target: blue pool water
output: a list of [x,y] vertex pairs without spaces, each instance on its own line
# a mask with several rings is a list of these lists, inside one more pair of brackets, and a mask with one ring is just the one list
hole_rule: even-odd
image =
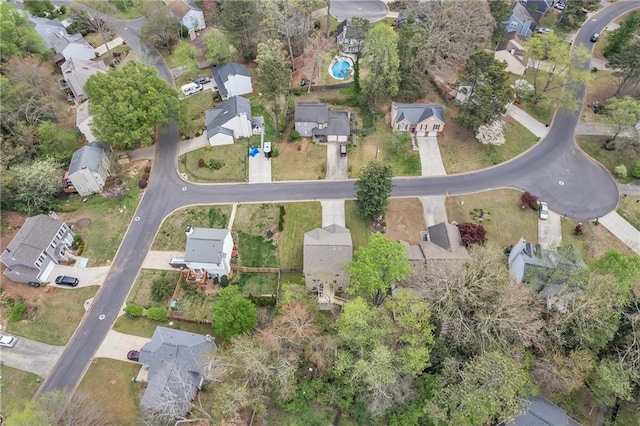
[[331,73],[334,78],[339,79],[343,79],[349,76],[351,67],[350,63],[344,60],[337,60],[331,67]]

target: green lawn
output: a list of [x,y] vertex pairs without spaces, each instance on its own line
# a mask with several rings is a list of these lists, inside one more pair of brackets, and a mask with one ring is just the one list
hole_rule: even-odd
[[304,285],[304,274],[301,272],[290,272],[288,273],[281,273],[280,278],[281,285],[284,284],[295,284]]
[[77,0],[78,2],[98,11],[111,16],[117,19],[126,20],[135,19],[140,17],[145,13],[157,10],[165,5],[159,0],[146,0],[142,2],[121,0]]
[[[135,211],[138,205],[140,193],[138,186],[138,180],[143,171],[139,170],[133,179],[129,179],[128,188],[121,197],[105,197],[98,195],[82,198],[78,198],[59,205],[55,209],[59,216],[68,223],[73,223],[77,217],[88,218],[92,220],[90,224],[81,228],[74,229],[75,233],[81,235],[85,243],[85,250],[82,256],[89,259],[88,266],[100,266],[107,265],[113,260]],[[68,214],[64,212],[72,212]]]
[[529,131],[529,130],[513,119],[509,119],[505,127],[505,144],[499,146],[487,145],[483,145],[476,141],[479,146],[479,150],[484,168],[499,164],[514,158],[533,146],[538,142],[539,138]]
[[[621,183],[627,183],[635,179],[629,174],[640,160],[640,154],[633,149],[629,148],[622,150],[610,151],[603,148],[607,138],[606,136],[576,136],[576,140],[581,148],[588,154],[606,167],[613,176]],[[619,165],[625,165],[629,173],[628,178],[619,178],[614,175],[614,168]]]
[[187,122],[186,128],[181,129],[181,135],[186,139],[190,139],[194,137],[196,133],[202,134],[205,130],[205,111],[214,107],[214,93],[208,89],[204,91],[188,96],[181,101],[186,104]]
[[[542,123],[550,123],[556,110],[556,101],[562,98],[562,86],[548,91],[544,96],[545,97],[536,104],[529,102],[524,102],[520,107]],[[510,84],[513,84],[517,80],[522,79],[526,79],[530,84],[534,84],[533,71],[529,70],[525,76],[518,76],[514,75],[510,76]],[[538,73],[538,87],[544,87],[548,74],[546,71],[540,70]],[[558,84],[552,83],[553,88]]]
[[[126,334],[129,334],[142,337],[151,338],[157,326],[159,326],[206,335],[207,334],[214,334],[211,325],[201,324],[193,324],[174,320],[164,323],[141,317],[139,318],[129,318],[125,315],[121,315],[116,321],[114,325],[113,330]],[[216,338],[216,342],[218,342],[220,338]]]
[[[66,344],[76,329],[85,313],[84,302],[95,295],[98,289],[97,285],[69,290],[50,287],[43,298],[43,302],[30,317],[25,317],[26,321],[8,323],[7,328],[8,332],[34,340],[52,345],[62,346]],[[28,308],[32,307],[27,303]]]
[[537,242],[537,226],[538,222],[536,210],[528,209],[522,209],[520,199],[522,192],[511,189],[501,189],[466,195],[447,197],[445,203],[448,220],[462,223],[472,221],[471,212],[475,209],[480,209],[484,211],[486,219],[481,222],[487,233],[487,245],[500,249],[514,244],[522,237],[531,242]]
[[126,303],[142,306],[145,308],[154,307],[168,307],[168,300],[159,301],[155,301],[152,296],[152,285],[153,281],[159,278],[168,276],[174,280],[177,285],[180,273],[179,272],[142,269],[139,274],[133,287],[130,292]]
[[351,232],[353,247],[354,251],[359,247],[367,244],[370,233],[370,222],[359,215],[354,200],[347,200],[345,203],[345,225]]
[[23,409],[26,402],[31,400],[41,383],[42,378],[34,374],[2,365],[0,368],[0,373],[1,377],[0,382],[2,389],[2,402],[1,406],[2,414],[6,419],[10,417]]
[[230,205],[218,205],[216,206],[205,206],[187,207],[174,212],[165,219],[157,234],[152,246],[152,250],[184,250],[186,242],[185,229],[188,224],[194,227],[223,228],[227,228],[232,208]]
[[324,179],[326,175],[327,163],[327,149],[326,145],[317,144],[306,142],[278,142],[273,147],[278,150],[278,156],[271,159],[272,169],[272,178],[276,181]]
[[261,235],[253,235],[238,230],[238,247],[241,266],[256,267],[278,267],[277,248],[274,242]]
[[213,319],[211,309],[216,296],[212,295],[207,295],[190,285],[183,283],[181,291],[178,297],[178,306],[174,311],[176,315],[193,320],[202,321],[210,321]]
[[303,262],[303,247],[304,233],[322,226],[322,208],[320,202],[309,202],[307,203],[290,203],[284,204],[285,210],[283,231],[278,242],[278,251],[279,263],[281,267],[291,267],[302,266]]
[[231,283],[237,286],[242,291],[243,295],[248,296],[250,295],[257,296],[264,294],[276,294],[277,288],[277,274],[265,273],[236,273]]
[[107,416],[104,420],[111,424],[135,426],[142,423],[139,408],[139,400],[143,391],[143,384],[133,384],[132,379],[136,377],[141,367],[137,364],[109,359],[98,358],[93,360],[82,380],[76,392],[88,397],[92,401],[100,405]]
[[618,207],[618,213],[637,229],[640,230],[640,204],[635,201],[639,198],[637,197],[621,197],[620,203]]
[[[245,182],[247,179],[247,167],[248,159],[249,139],[239,139],[235,144],[211,147],[206,147],[195,150],[179,157],[178,166],[179,173],[184,173],[189,181],[203,183],[226,182]],[[217,170],[205,166],[200,168],[199,163],[200,158],[206,162],[215,160],[222,163],[222,167]]]
[[265,125],[265,134],[264,132],[265,141],[275,141],[275,136],[274,119],[271,113],[262,103],[261,98],[254,97],[250,98],[251,104],[251,113],[253,117],[260,116],[264,117]]

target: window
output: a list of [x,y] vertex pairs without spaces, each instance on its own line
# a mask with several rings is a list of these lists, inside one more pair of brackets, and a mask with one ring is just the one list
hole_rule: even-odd
[[440,125],[438,124],[434,125],[433,126],[433,130],[438,130],[440,129]]
[[397,127],[399,131],[400,130],[406,131],[407,129],[407,124],[405,123],[398,123]]
[[425,124],[424,124],[420,126],[420,130],[427,130],[427,127],[429,127]]

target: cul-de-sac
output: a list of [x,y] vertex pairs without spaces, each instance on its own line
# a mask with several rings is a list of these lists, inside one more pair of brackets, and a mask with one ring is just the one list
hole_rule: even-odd
[[623,0],[0,0],[0,426],[221,426],[228,425],[325,426],[640,426],[640,2]]

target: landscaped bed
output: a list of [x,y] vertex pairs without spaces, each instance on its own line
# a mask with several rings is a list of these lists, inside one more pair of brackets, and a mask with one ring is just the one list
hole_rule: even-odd
[[153,281],[160,279],[164,279],[171,280],[177,284],[180,274],[179,272],[142,269],[139,274],[137,279],[127,298],[127,304],[137,305],[145,308],[154,307],[168,307],[168,299],[162,300],[155,300],[152,294]]
[[247,168],[249,148],[249,139],[241,139],[230,145],[200,148],[183,155],[179,157],[178,166],[179,172],[185,174],[189,181],[202,183],[225,182],[245,182],[247,179]]
[[[184,249],[186,242],[185,228],[189,225],[196,227],[221,228],[228,228],[232,207],[229,205],[219,205],[215,206],[205,206],[187,207],[174,212],[166,218],[159,230],[152,246],[152,250],[179,250]],[[182,241],[182,248],[180,245]]]

